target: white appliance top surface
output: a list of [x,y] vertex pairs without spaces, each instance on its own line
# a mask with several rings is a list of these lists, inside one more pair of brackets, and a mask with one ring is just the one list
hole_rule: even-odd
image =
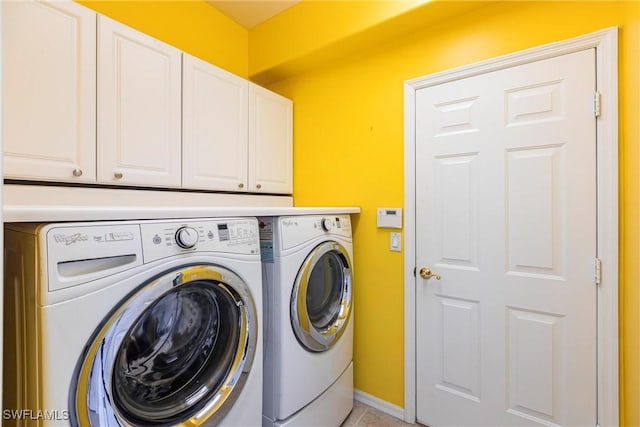
[[359,213],[360,207],[293,207],[293,199],[289,196],[280,196],[214,193],[199,193],[121,189],[111,189],[80,187],[65,187],[9,184],[3,187],[3,222],[48,222],[163,219],[265,216],[342,214]]
[[149,207],[143,206],[122,207],[118,206],[109,207],[79,206],[49,206],[25,205],[19,206],[3,205],[3,222],[43,222],[76,221],[123,220],[166,219],[192,218],[243,217],[297,215],[340,214],[359,213],[361,208],[355,207],[220,207],[158,206]]

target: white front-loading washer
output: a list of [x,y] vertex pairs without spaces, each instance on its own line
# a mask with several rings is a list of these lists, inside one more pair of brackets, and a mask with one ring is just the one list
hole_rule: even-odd
[[5,284],[4,423],[28,426],[192,426],[255,426],[260,424],[262,413],[262,291],[257,219],[253,218],[65,223],[42,225],[8,224],[5,229]]
[[265,305],[265,352],[263,406],[263,426],[339,426],[353,408],[353,340],[352,289],[353,255],[351,224],[349,215],[318,216],[310,215],[273,218],[260,218],[260,234],[263,265],[263,293]]

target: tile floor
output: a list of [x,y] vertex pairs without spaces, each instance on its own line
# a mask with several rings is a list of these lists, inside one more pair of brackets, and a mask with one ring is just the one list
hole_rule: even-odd
[[348,418],[344,422],[341,427],[388,427],[417,426],[415,425],[406,423],[401,420],[369,406],[358,401],[354,401],[354,407]]

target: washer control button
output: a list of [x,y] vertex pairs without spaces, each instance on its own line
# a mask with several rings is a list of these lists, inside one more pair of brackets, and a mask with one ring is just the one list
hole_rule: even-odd
[[333,223],[332,223],[330,218],[322,218],[320,224],[323,231],[330,231],[333,227]]
[[198,231],[191,227],[181,227],[176,231],[175,236],[176,243],[182,248],[189,249],[194,247],[198,241]]

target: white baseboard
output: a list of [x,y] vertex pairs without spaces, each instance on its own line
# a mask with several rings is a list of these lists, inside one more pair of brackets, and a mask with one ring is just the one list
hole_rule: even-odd
[[404,410],[402,407],[395,405],[369,394],[359,390],[355,389],[354,392],[354,399],[360,402],[372,407],[385,413],[401,420],[404,420]]

